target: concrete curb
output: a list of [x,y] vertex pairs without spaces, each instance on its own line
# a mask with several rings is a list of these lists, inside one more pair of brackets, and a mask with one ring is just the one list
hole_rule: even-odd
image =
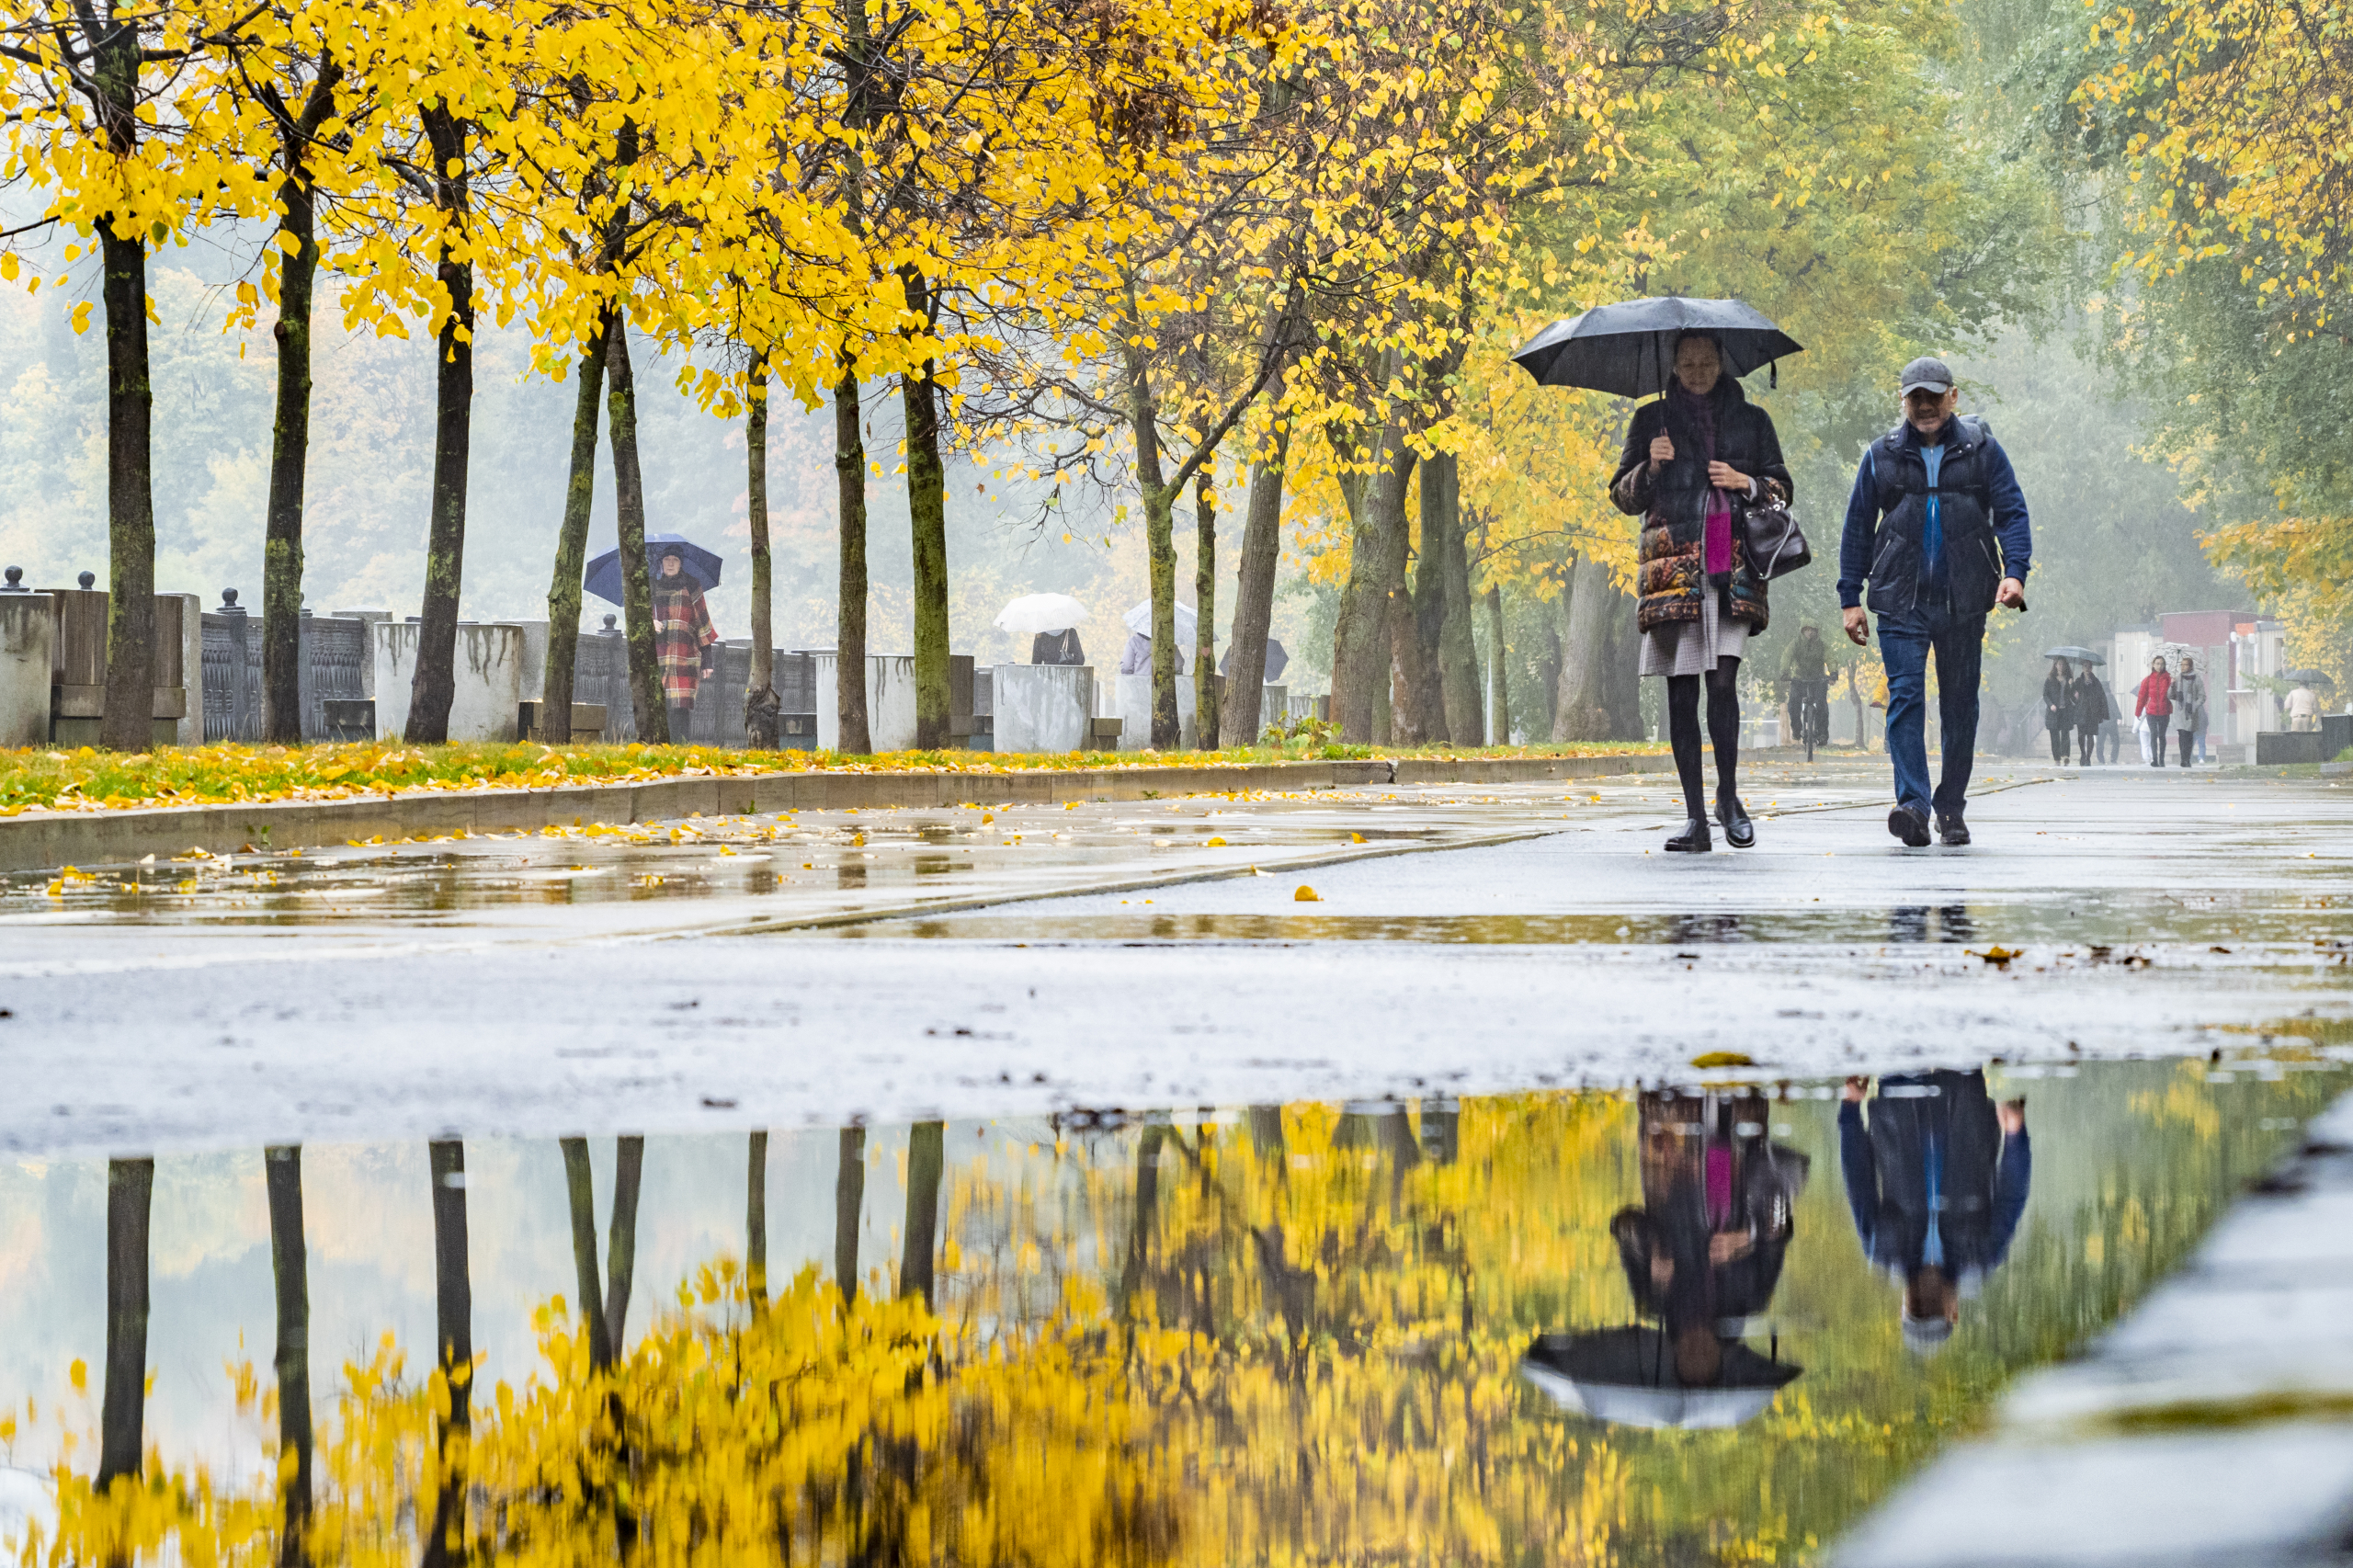
[[1253,790],[1311,790],[1406,785],[1543,782],[1630,773],[1667,763],[1664,753],[1531,758],[1431,757],[995,773],[950,771],[868,774],[801,770],[737,778],[688,777],[637,783],[459,790],[351,799],[32,814],[0,820],[0,871],[97,866],[199,849],[214,854],[339,845],[381,835],[385,839],[540,830],[554,825],[609,824],[803,810],[1131,801]]

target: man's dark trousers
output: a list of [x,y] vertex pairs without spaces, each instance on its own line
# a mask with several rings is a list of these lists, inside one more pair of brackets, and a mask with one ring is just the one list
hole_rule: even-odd
[[[1948,607],[1922,602],[1903,615],[1881,615],[1877,631],[1889,685],[1886,738],[1899,804],[1952,818],[1961,818],[1972,772],[1979,710],[1979,686],[1986,612],[1955,616]],[[1936,663],[1942,737],[1941,778],[1931,797],[1925,746],[1925,687],[1927,665],[1932,653]]]

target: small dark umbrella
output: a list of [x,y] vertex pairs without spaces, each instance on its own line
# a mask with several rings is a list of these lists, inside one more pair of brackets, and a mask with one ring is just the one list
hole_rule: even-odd
[[1758,1355],[1738,1340],[1723,1344],[1720,1378],[1711,1386],[1685,1388],[1677,1379],[1666,1335],[1657,1327],[1628,1326],[1570,1335],[1540,1335],[1520,1361],[1520,1372],[1563,1408],[1604,1421],[1645,1427],[1722,1428],[1737,1426],[1759,1415],[1771,1404],[1779,1388],[1802,1374],[1800,1367]]
[[1739,301],[1672,298],[1643,299],[1597,307],[1548,326],[1512,358],[1542,385],[1584,388],[1635,398],[1665,391],[1672,375],[1674,345],[1678,333],[1703,330],[1721,342],[1724,368],[1736,377],[1803,349],[1756,310]]
[[[682,573],[693,577],[705,592],[720,585],[722,564],[721,556],[674,533],[658,533],[646,536],[646,551],[650,573],[658,579],[662,557],[675,553],[680,557]],[[592,559],[584,574],[584,591],[618,605],[623,603],[623,577],[618,548]]]
[[[1288,654],[1279,641],[1271,637],[1266,640],[1266,653],[1262,677],[1265,684],[1278,683],[1288,663]],[[1219,674],[1231,676],[1233,650],[1230,644],[1219,666]]]
[[2302,684],[2315,686],[2324,686],[2334,688],[2336,683],[2330,676],[2317,669],[2306,668],[2285,671],[2281,678],[2294,684]]
[[2042,656],[2051,659],[2065,659],[2075,664],[2086,664],[2094,665],[2104,665],[2106,662],[2103,656],[2090,649],[2078,646],[2060,646],[2046,650]]

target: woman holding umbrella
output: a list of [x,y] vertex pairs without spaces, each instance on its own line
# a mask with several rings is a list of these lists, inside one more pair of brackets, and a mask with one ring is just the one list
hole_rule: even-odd
[[686,744],[701,676],[712,656],[706,652],[719,642],[698,578],[685,571],[680,553],[665,552],[661,558],[652,592],[655,648],[673,744]]
[[2094,765],[2098,739],[2108,729],[2113,717],[2105,687],[2089,664],[2086,664],[2070,686],[2080,753],[2080,766]]
[[2063,764],[2069,759],[2069,738],[2075,722],[2074,711],[2075,699],[2069,664],[2063,657],[2053,661],[2042,689],[2044,724],[2049,735],[2053,764]]
[[1717,765],[1716,816],[1735,848],[1754,844],[1754,827],[1737,795],[1736,776],[1739,722],[1736,680],[1747,637],[1768,624],[1766,584],[1746,561],[1734,506],[1772,494],[1786,502],[1794,491],[1770,417],[1745,399],[1737,379],[1723,372],[1722,344],[1712,331],[1685,330],[1673,342],[1674,374],[1665,397],[1637,410],[1609,493],[1619,509],[1643,517],[1638,552],[1640,674],[1666,679],[1668,732],[1687,801],[1688,822],[1665,846],[1669,851],[1707,851],[1712,847],[1702,792],[1699,708],[1702,684],[1708,693],[1708,728]]

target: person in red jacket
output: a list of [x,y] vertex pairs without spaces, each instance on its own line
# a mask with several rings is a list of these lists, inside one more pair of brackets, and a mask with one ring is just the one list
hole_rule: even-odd
[[2154,767],[2165,767],[2165,740],[2171,710],[2172,678],[2163,656],[2152,660],[2151,671],[2139,685],[2136,694],[2136,715],[2142,722],[2149,736],[2149,746]]

